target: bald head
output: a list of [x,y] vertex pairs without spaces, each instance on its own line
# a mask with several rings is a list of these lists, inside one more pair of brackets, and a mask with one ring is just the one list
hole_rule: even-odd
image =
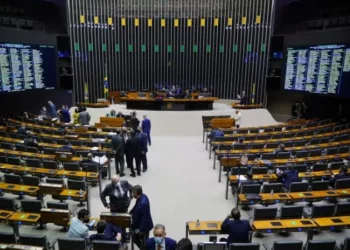
[[111,177],[111,181],[112,185],[117,185],[115,184],[119,183],[120,179],[120,176],[119,175],[115,175]]

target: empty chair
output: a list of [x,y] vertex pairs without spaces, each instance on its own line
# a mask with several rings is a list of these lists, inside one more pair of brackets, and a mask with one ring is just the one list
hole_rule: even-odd
[[260,248],[260,244],[258,243],[232,243],[231,245],[230,243],[229,250],[259,250]]
[[265,145],[266,144],[252,144],[251,147],[251,149],[263,149]]
[[345,165],[344,164],[343,162],[331,162],[329,165],[330,170],[338,170]]
[[22,181],[20,176],[19,175],[11,174],[6,174],[4,175],[5,179],[5,183],[16,184],[22,184]]
[[272,248],[269,248],[265,243],[264,245],[265,249],[268,250],[302,250],[303,248],[303,243],[302,241],[294,240],[283,240],[279,241],[275,241],[273,244]]
[[85,163],[87,164],[83,164],[82,167],[84,169],[86,170],[84,171],[91,172],[99,172],[99,168],[97,164],[93,163]]
[[9,143],[2,142],[1,145],[1,147],[2,149],[13,150],[13,145]]
[[56,184],[60,184],[64,185],[64,179],[58,178],[46,178],[46,183]]
[[56,153],[56,149],[54,148],[48,148],[44,147],[43,150],[44,154],[48,154],[51,155]]
[[328,164],[326,163],[321,163],[317,164],[314,164],[312,167],[312,171],[326,171],[328,168]]
[[342,203],[338,203],[336,206],[335,211],[335,216],[349,216],[350,214],[350,202],[346,202]]
[[309,151],[309,156],[312,157],[321,156],[322,152],[322,149],[314,149]]
[[26,151],[32,153],[38,153],[39,152],[38,148],[34,147],[26,147]]
[[81,156],[85,158],[87,158],[89,153],[91,152],[87,151],[77,151],[76,150],[75,155],[80,157]]
[[329,217],[333,216],[335,209],[335,205],[331,204],[313,204],[312,208],[305,207],[303,213],[304,217],[315,218],[325,217]]
[[275,127],[274,130],[275,132],[280,131],[282,131],[282,128],[284,127]]
[[45,137],[41,137],[42,142],[52,144],[56,143],[55,142],[53,138]]
[[94,240],[92,243],[93,249],[96,250],[116,250],[120,248],[120,242],[114,241],[106,241]]
[[225,250],[226,248],[227,243],[223,244],[225,242],[201,242],[197,244],[197,250]]
[[63,166],[65,170],[75,171],[79,171],[81,170],[79,164],[74,162],[66,162],[62,164],[64,165]]
[[295,134],[293,133],[285,133],[284,135],[283,133],[283,138],[291,138],[295,136]]
[[290,157],[290,152],[280,152],[277,154],[277,158],[280,159],[289,159]]
[[303,206],[282,206],[280,212],[280,219],[301,219],[303,214]]
[[7,163],[7,160],[6,156],[0,156],[0,163]]
[[342,135],[338,135],[334,137],[333,140],[334,142],[338,142],[343,140],[343,136]]
[[291,167],[293,168],[291,169],[296,170],[301,173],[303,172],[307,172],[307,165],[295,165]]
[[271,138],[274,139],[281,139],[282,138],[282,134],[273,134]]
[[68,189],[78,190],[82,189],[80,190],[86,190],[86,182],[84,181],[76,180],[72,180],[68,179],[67,184]]
[[257,155],[255,154],[247,154],[248,161],[249,160],[255,160],[257,157]]
[[16,144],[15,147],[17,151],[20,151],[25,152],[26,150],[26,146],[21,144]]
[[21,165],[22,163],[21,164],[21,159],[18,157],[7,157],[7,162],[10,164],[17,165]]
[[26,159],[26,162],[27,166],[34,167],[40,167],[41,165],[41,161],[38,159]]
[[15,211],[17,210],[16,201],[16,199],[14,198],[4,197],[0,197],[0,210],[4,210]]
[[261,185],[259,184],[242,184],[240,187],[240,192],[243,194],[256,194],[260,193],[261,187]]
[[266,146],[267,149],[277,149],[279,144],[280,143],[267,143]]
[[337,154],[338,149],[336,148],[327,148],[327,153],[325,154],[330,155]]
[[302,150],[304,151],[297,151],[295,156],[297,157],[295,158],[303,158],[308,157],[309,153],[309,151],[308,151]]
[[16,235],[14,233],[0,232],[0,242],[3,243],[14,244],[18,243],[16,241]]
[[293,182],[290,184],[289,191],[290,192],[303,192],[308,191],[309,185],[307,182]]
[[256,140],[265,140],[270,139],[271,136],[269,135],[258,135],[256,138]]
[[255,220],[275,220],[277,216],[277,208],[269,207],[259,207],[254,209],[253,218]]
[[292,147],[294,146],[294,141],[286,141],[282,144],[284,144],[285,148]]
[[235,168],[231,168],[231,175],[245,175],[248,173],[248,169],[247,167],[243,167],[237,168],[237,167]]
[[14,133],[11,133],[9,134],[11,138],[16,139],[18,139],[18,134]]
[[68,143],[69,142],[65,139],[56,139],[56,143],[60,145],[67,145]]
[[29,200],[22,200],[21,203],[21,207],[23,212],[34,213],[40,213],[40,211],[42,208],[42,202],[39,200],[31,200],[27,199]]
[[299,141],[295,141],[294,144],[295,147],[305,146],[307,143],[307,141],[305,140],[297,140]]
[[81,146],[82,144],[82,142],[80,141],[75,140],[71,140],[70,143],[74,146]]
[[312,131],[305,131],[305,134],[303,135],[307,136],[311,136],[315,134],[315,130],[310,130]]
[[346,237],[342,246],[338,245],[336,245],[336,249],[339,250],[350,250],[350,238],[348,237],[347,239]]
[[294,129],[294,126],[287,126],[285,129],[285,131],[292,130]]
[[71,249],[78,250],[84,250],[87,248],[87,244],[85,239],[83,238],[62,237],[59,237],[58,240],[58,249],[61,250],[73,250]]
[[[97,142],[87,141],[85,142],[84,140],[83,144],[88,147],[98,147],[99,145],[99,143]],[[83,135],[85,134],[80,134],[80,136]]]
[[295,136],[296,137],[301,137],[305,136],[305,132],[304,131],[300,131],[296,133]]
[[0,136],[3,137],[7,137],[7,133],[4,131],[0,131]]
[[269,132],[273,132],[273,128],[264,128],[264,132],[269,133]]
[[262,154],[262,159],[269,160],[276,159],[276,154],[272,153],[264,153],[266,154]]
[[268,168],[266,167],[252,167],[252,172],[253,176],[255,174],[267,174],[268,170]]
[[346,178],[348,179],[340,179],[336,180],[335,184],[334,185],[334,189],[349,189],[350,187],[350,178]]
[[334,249],[336,244],[335,240],[311,240],[306,243],[306,245],[305,250],[332,250]]
[[19,243],[22,245],[26,245],[39,247],[43,247],[44,249],[45,250],[51,248],[51,246],[49,246],[47,236],[45,235],[34,235],[24,234],[20,234],[19,237]]
[[[259,133],[259,129],[250,129],[249,132],[252,133],[250,134]],[[240,132],[241,134],[241,129]]]
[[47,169],[58,169],[58,166],[56,161],[47,160],[43,160],[43,167]]
[[329,186],[329,181],[313,181],[311,184],[311,190],[314,191],[323,190],[327,190]]
[[262,193],[270,193],[272,189],[274,193],[282,193],[283,189],[282,191],[282,184],[280,183],[267,183],[269,184],[264,184],[262,189]]
[[319,139],[320,141],[319,142],[320,144],[329,143],[330,140],[329,137],[323,137]]
[[234,144],[233,146],[233,150],[246,150],[248,146],[248,144]]
[[22,176],[23,183],[24,185],[35,186],[39,186],[40,182],[40,178],[36,176]]
[[343,146],[338,148],[338,152],[339,154],[344,153],[348,153],[349,151],[349,146]]
[[69,206],[68,203],[62,202],[47,202],[47,208],[57,209],[68,210],[69,210]]

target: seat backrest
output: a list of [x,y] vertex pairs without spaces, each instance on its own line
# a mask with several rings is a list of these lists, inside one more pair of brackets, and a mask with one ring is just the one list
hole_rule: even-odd
[[54,148],[43,148],[44,154],[55,154],[57,150]]
[[68,179],[67,184],[68,189],[78,190],[82,189],[80,190],[86,190],[86,183],[85,181],[73,180]]
[[331,204],[313,204],[312,213],[312,218],[328,217],[333,216],[335,209],[335,205]]
[[40,182],[40,178],[36,176],[22,176],[23,183],[24,185],[35,186],[39,186]]
[[83,168],[85,167],[87,172],[99,172],[99,169],[97,164],[93,163],[86,163],[88,164],[83,164]]
[[301,219],[303,214],[303,206],[282,206],[281,209],[280,218],[283,219]]
[[64,185],[64,179],[58,178],[46,178],[46,183],[56,184],[60,184]]
[[57,209],[68,210],[69,210],[69,206],[68,203],[62,202],[47,202],[47,208]]
[[16,202],[15,198],[4,197],[0,197],[0,210],[5,210],[14,211],[18,210],[16,208]]
[[261,187],[261,185],[259,184],[242,184],[241,187],[241,193],[244,194],[253,193],[257,194],[260,193]]
[[11,174],[5,174],[4,177],[5,177],[5,181],[6,183],[17,184],[21,184],[22,182],[21,177],[19,175]]
[[274,193],[281,193],[282,191],[282,187],[284,186],[280,183],[267,183],[269,184],[264,184],[262,189],[262,193],[270,193],[272,189]]
[[253,176],[255,174],[267,174],[268,170],[268,168],[266,167],[252,167],[252,172]]
[[59,237],[58,240],[58,249],[61,250],[85,250],[87,246],[86,241],[85,239],[81,238],[62,237]]
[[317,164],[314,164],[312,168],[312,171],[326,171],[328,168],[328,164],[326,163],[321,163]]
[[0,156],[0,163],[7,163],[7,160],[6,156]]
[[342,146],[344,147],[339,147],[338,149],[338,153],[348,153],[349,151],[349,146]]
[[280,152],[279,154],[278,152],[277,158],[280,159],[289,159],[290,157],[290,152]]
[[277,143],[267,143],[266,146],[266,148],[271,149],[277,149],[279,144]]
[[237,168],[239,167],[234,167],[232,168],[231,169],[231,175],[238,175],[238,174],[242,175],[246,175],[248,173],[248,169],[247,167],[243,167]]
[[256,207],[254,210],[254,214],[253,216],[254,220],[272,220],[276,219],[277,215],[277,208],[269,207]]
[[0,242],[3,243],[11,243],[15,244],[17,243],[16,241],[16,237],[14,233],[2,232],[0,232]]
[[43,167],[49,169],[56,169],[58,168],[57,163],[56,161],[47,160],[43,160]]
[[343,248],[340,250],[350,250],[350,237],[346,238],[345,237]]
[[23,212],[34,213],[39,213],[42,208],[42,204],[40,200],[22,200],[21,203],[22,210]]
[[333,170],[337,170],[341,168],[339,167],[341,167],[345,164],[342,162],[332,162],[328,165],[330,165],[330,169]]
[[320,156],[322,153],[322,149],[313,149],[315,150],[310,150],[309,152],[311,157],[314,156]]
[[307,242],[305,250],[333,250],[335,248],[335,244],[336,244],[335,240],[311,240]]
[[335,211],[335,216],[349,216],[350,214],[350,202],[346,202],[342,203],[338,203],[336,206]]
[[19,236],[19,243],[23,245],[37,246],[42,247],[45,249],[47,249],[48,245],[47,235],[36,235],[22,234],[20,235]]
[[226,249],[226,245],[228,245],[224,242],[215,242],[217,243],[209,242],[199,242],[197,246],[197,250],[224,250]]
[[65,162],[67,163],[63,163],[63,166],[65,170],[78,171],[80,170],[80,167],[78,163],[70,162]]
[[307,157],[309,153],[309,151],[303,150],[301,151],[297,151],[296,153],[296,157],[299,158]]
[[26,162],[27,165],[31,167],[40,167],[41,165],[41,161],[38,159],[27,159]]
[[257,144],[255,143],[251,145],[251,148],[254,149],[263,149],[265,145],[266,144],[259,143],[261,144]]
[[308,191],[309,185],[309,183],[305,182],[293,182],[290,184],[289,191],[290,192],[299,192]]
[[328,148],[327,151],[327,155],[332,155],[337,153],[338,149],[336,148]]
[[7,162],[10,164],[17,165],[21,165],[21,161],[19,157],[7,157]]
[[313,181],[311,184],[311,190],[314,191],[323,190],[327,190],[329,186],[329,181]]
[[39,152],[38,148],[34,147],[26,147],[26,151],[32,153],[38,153]]
[[233,147],[234,150],[243,150],[247,149],[248,144],[234,144]]
[[285,241],[279,240],[281,241],[275,241],[273,245],[273,250],[302,250],[303,244],[303,242],[302,241],[292,240],[283,240]]
[[292,166],[292,168],[293,170],[297,170],[299,172],[297,173],[307,172],[307,165],[296,165]]
[[350,188],[350,176],[349,178],[343,179],[338,179],[335,183],[334,188],[337,189],[346,189]]
[[229,250],[259,250],[260,248],[260,244],[258,243],[232,243],[231,245],[230,243]]
[[272,153],[264,153],[266,154],[262,154],[262,159],[267,159],[268,160],[272,159],[276,159],[276,154]]
[[93,248],[93,250],[118,250],[121,246],[119,242],[115,241],[102,241],[96,240],[92,242]]

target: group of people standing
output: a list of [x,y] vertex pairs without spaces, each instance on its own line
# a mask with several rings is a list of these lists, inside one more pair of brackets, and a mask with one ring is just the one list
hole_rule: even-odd
[[292,118],[306,118],[307,109],[308,109],[306,104],[303,100],[301,104],[297,101],[292,105],[291,112]]

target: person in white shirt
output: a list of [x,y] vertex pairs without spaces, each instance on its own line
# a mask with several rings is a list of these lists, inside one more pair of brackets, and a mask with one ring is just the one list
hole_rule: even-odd
[[89,236],[88,228],[85,224],[89,222],[90,218],[89,217],[89,213],[86,209],[82,209],[78,212],[78,216],[77,217],[73,217],[70,222],[70,227],[68,233],[68,237],[81,238],[88,238]]
[[235,124],[237,129],[240,128],[241,119],[242,115],[240,111],[238,110],[236,110],[236,114],[234,118],[235,120]]

